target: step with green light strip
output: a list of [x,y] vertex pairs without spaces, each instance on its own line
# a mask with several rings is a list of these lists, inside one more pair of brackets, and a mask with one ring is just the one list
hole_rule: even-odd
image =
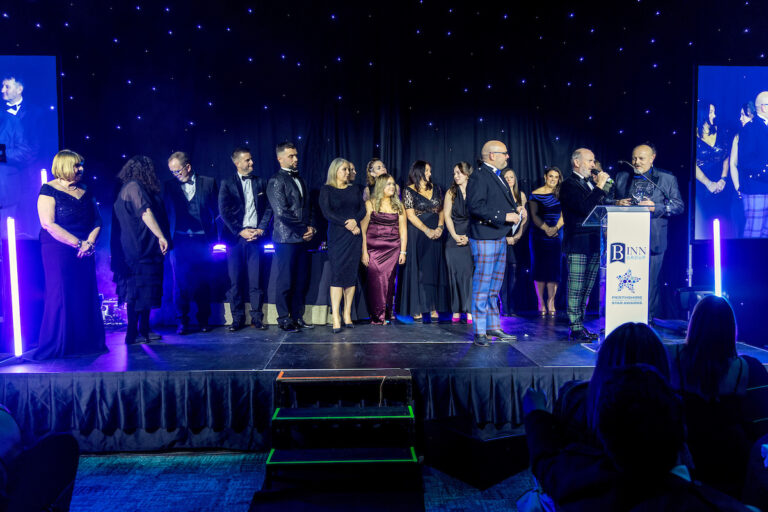
[[411,405],[403,407],[346,407],[324,408],[277,408],[274,413],[272,419],[274,421],[292,421],[313,420],[317,421],[338,420],[398,420],[403,419],[414,420],[414,414]]
[[266,463],[268,466],[314,464],[368,464],[405,463],[410,464],[418,462],[414,447],[413,446],[406,448],[355,448],[284,450],[273,448],[270,452]]

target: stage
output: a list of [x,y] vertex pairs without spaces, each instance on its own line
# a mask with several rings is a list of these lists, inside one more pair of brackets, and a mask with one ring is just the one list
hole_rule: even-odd
[[[399,322],[388,326],[358,325],[334,336],[327,326],[288,334],[271,325],[265,332],[249,328],[230,334],[221,326],[210,332],[180,336],[159,328],[164,339],[145,345],[124,345],[124,331],[107,334],[108,353],[42,362],[7,361],[0,366],[0,403],[7,405],[31,439],[52,431],[71,431],[78,439],[84,452],[143,451],[179,448],[261,450],[269,446],[269,427],[274,405],[274,381],[280,370],[409,369],[413,380],[414,410],[417,421],[464,416],[478,425],[519,426],[522,422],[520,399],[530,385],[545,390],[551,399],[561,384],[572,379],[589,379],[595,359],[595,347],[568,342],[566,319],[511,317],[502,319],[504,329],[519,336],[517,342],[494,342],[489,348],[472,345],[472,325],[444,323],[430,324]],[[739,351],[768,364],[768,351],[739,343]],[[681,343],[681,332],[659,329],[665,343]],[[599,319],[592,317],[587,328],[599,330]]]

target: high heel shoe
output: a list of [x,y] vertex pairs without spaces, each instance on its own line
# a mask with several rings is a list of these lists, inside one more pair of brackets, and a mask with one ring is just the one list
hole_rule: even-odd
[[341,333],[342,332],[342,328],[340,326],[339,328],[333,327],[332,329],[332,333],[335,334]]
[[356,326],[352,323],[345,323],[344,326],[345,328],[350,329],[354,328]]
[[547,314],[548,313],[547,310],[539,310],[539,316],[541,317],[545,317]]

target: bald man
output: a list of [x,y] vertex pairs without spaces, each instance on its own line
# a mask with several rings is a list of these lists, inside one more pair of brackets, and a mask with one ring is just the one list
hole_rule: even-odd
[[597,338],[597,334],[589,331],[584,325],[587,303],[599,271],[600,253],[600,232],[598,227],[582,227],[583,222],[595,206],[604,202],[606,197],[605,188],[609,175],[601,171],[593,178],[592,170],[596,168],[594,152],[585,148],[579,148],[571,154],[572,174],[562,183],[559,195],[564,225],[563,251],[566,255],[568,270],[567,295],[567,313],[569,321],[569,340],[579,342],[590,342]]
[[506,261],[506,237],[514,234],[525,214],[524,209],[516,203],[509,187],[501,175],[500,170],[506,167],[509,156],[506,146],[501,141],[490,141],[485,143],[481,151],[482,164],[469,178],[466,193],[466,200],[470,218],[468,231],[470,246],[474,261],[472,313],[474,322],[474,344],[483,347],[490,346],[489,336],[502,341],[513,341],[517,338],[501,329],[499,306],[499,293],[503,280]]
[[744,125],[740,132],[737,150],[737,170],[732,176],[734,187],[743,200],[746,221],[743,234],[743,238],[768,238],[768,91],[763,91],[758,94],[755,100],[756,117]]
[[649,297],[649,317],[651,321],[661,313],[660,302],[660,273],[667,244],[667,228],[670,216],[681,214],[684,210],[684,205],[680,194],[676,177],[672,174],[654,166],[656,152],[654,146],[643,144],[633,148],[631,164],[634,168],[634,173],[627,171],[619,172],[616,178],[616,186],[612,193],[617,198],[615,202],[619,205],[628,205],[635,204],[649,207],[651,211]]

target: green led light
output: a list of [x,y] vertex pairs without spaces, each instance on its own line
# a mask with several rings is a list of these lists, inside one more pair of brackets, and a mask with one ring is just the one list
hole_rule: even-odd
[[361,420],[374,419],[414,419],[414,415],[412,406],[408,406],[409,413],[405,415],[387,415],[365,416],[352,415],[342,416],[319,416],[297,417],[288,416],[286,417],[278,417],[278,414],[281,408],[277,408],[272,418],[273,421],[300,420],[348,420],[357,419]]
[[287,465],[316,464],[339,464],[362,463],[417,463],[417,458],[415,453],[415,449],[412,445],[410,448],[412,459],[365,459],[343,460],[329,460],[307,461],[295,461],[275,462],[271,461],[275,449],[272,449],[266,463],[268,465]]

